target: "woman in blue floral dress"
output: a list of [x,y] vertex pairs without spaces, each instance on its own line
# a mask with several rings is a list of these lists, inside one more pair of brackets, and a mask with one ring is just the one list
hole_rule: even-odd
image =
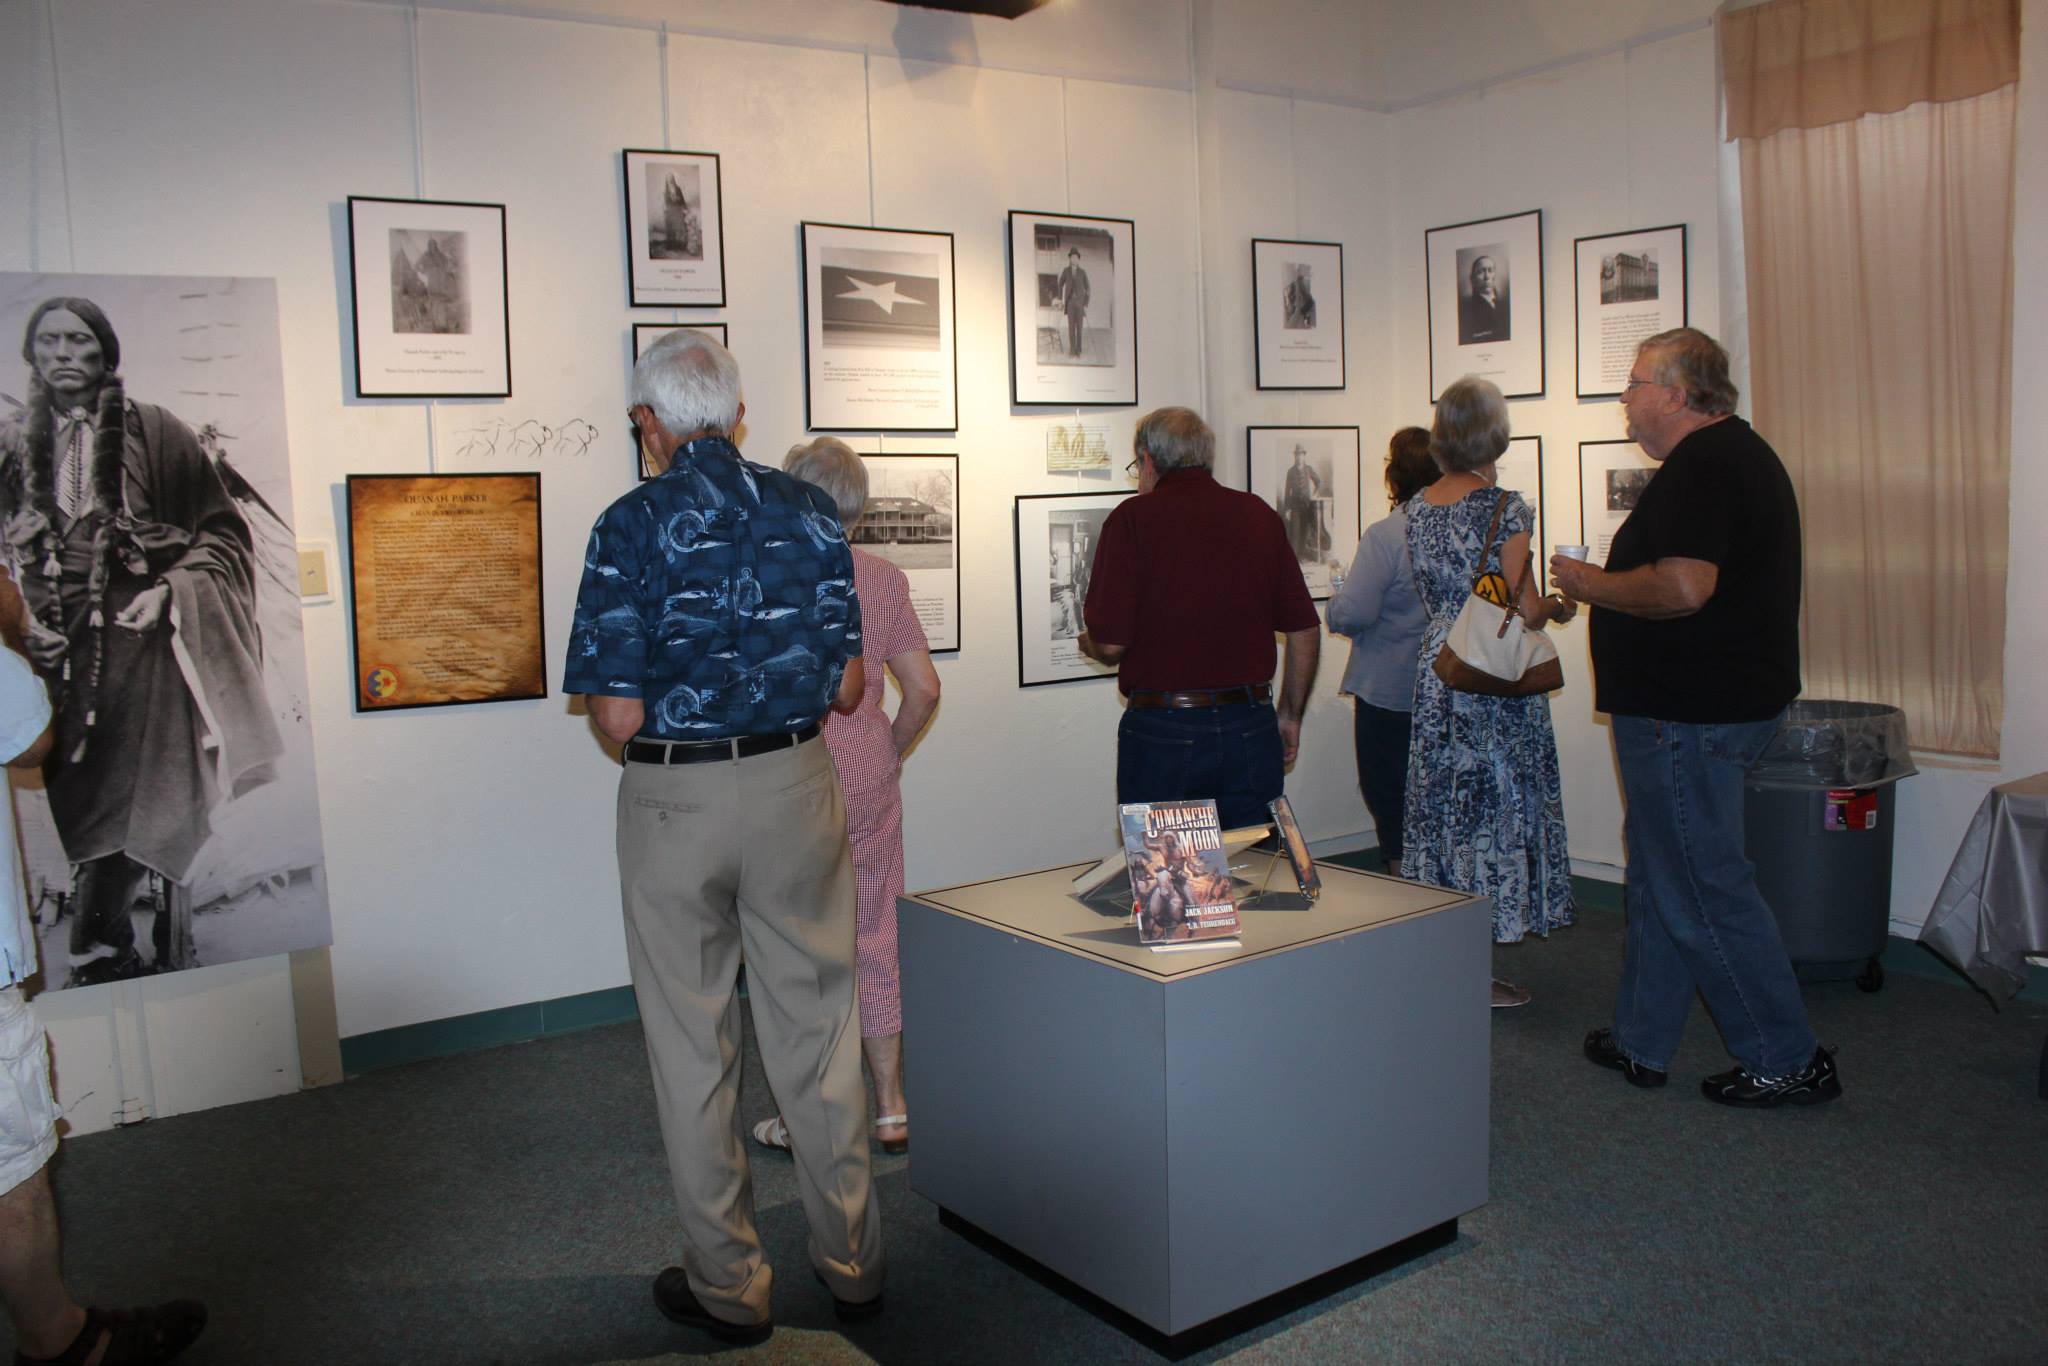
[[[1421,643],[1412,722],[1403,877],[1494,898],[1493,941],[1510,944],[1573,922],[1572,890],[1558,761],[1547,696],[1497,697],[1447,689],[1431,667],[1482,566],[1500,571],[1512,587],[1530,566],[1533,517],[1524,498],[1508,491],[1490,543],[1483,545],[1500,499],[1496,462],[1509,443],[1508,412],[1496,386],[1468,376],[1449,386],[1440,398],[1431,435],[1431,453],[1445,475],[1404,505],[1415,580],[1430,620]],[[1539,595],[1531,572],[1518,600],[1523,620],[1533,626],[1569,619],[1576,609],[1560,597]],[[1527,990],[1495,979],[1491,1003],[1496,1007],[1526,1004]]]

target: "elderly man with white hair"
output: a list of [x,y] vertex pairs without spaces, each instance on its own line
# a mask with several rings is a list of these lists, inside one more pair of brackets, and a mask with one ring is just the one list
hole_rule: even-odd
[[830,497],[780,471],[743,460],[732,438],[744,413],[737,362],[708,335],[684,329],[661,338],[635,365],[632,414],[648,461],[662,472],[612,503],[593,526],[570,636],[564,691],[585,694],[598,729],[623,747],[617,845],[628,954],[684,1236],[683,1262],[656,1277],[653,1295],[665,1316],[736,1344],[769,1338],[771,1277],[754,1224],[749,1168],[737,1119],[741,1028],[734,982],[743,957],[763,1064],[791,1132],[813,1268],[845,1321],[869,1316],[881,1307],[880,1211],[873,1205],[855,994],[855,887],[840,789],[819,726],[829,709],[849,713],[863,696],[862,619],[846,537]]

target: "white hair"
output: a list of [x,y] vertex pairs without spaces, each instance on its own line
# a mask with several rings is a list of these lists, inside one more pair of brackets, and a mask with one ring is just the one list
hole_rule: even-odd
[[703,332],[683,327],[658,338],[641,356],[633,369],[632,402],[648,407],[673,436],[681,437],[701,432],[730,436],[738,422],[741,394],[738,363],[724,346]]

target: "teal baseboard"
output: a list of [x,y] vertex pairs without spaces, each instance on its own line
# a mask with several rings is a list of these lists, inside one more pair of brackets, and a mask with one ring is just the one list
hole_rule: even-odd
[[[1891,935],[1879,961],[1886,975],[1899,974],[1975,989],[1974,983],[1922,944]],[[1622,883],[1577,876],[1573,877],[1574,899],[1578,908],[1620,913],[1624,908]],[[1384,866],[1377,846],[1328,857],[1325,861],[1379,873]],[[2048,1003],[2048,968],[2029,966],[2027,983],[2015,1000]]]
[[631,987],[624,986],[355,1035],[339,1040],[344,1075],[351,1076],[377,1069],[635,1019],[638,1011]]
[[[627,1022],[638,1017],[632,989],[624,986],[357,1035],[339,1040],[343,1071],[349,1076],[393,1066],[604,1025]],[[1884,971],[1969,987],[1970,981],[1921,944],[1891,936],[1880,960]],[[1574,898],[1579,908],[1619,913],[1623,908],[1623,890],[1620,883],[1574,876]],[[1377,846],[1327,857],[1324,861],[1374,872],[1384,869]],[[2030,967],[2027,985],[2016,999],[2048,1004],[2048,969]]]

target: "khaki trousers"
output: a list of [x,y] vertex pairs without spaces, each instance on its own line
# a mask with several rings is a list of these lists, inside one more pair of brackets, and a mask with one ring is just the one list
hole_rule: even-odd
[[715,1316],[742,1324],[768,1319],[772,1279],[755,1227],[750,1175],[738,1111],[742,1030],[734,979],[744,957],[755,1026],[768,1081],[790,1132],[813,1265],[837,1298],[869,1300],[882,1289],[879,1213],[872,1204],[866,1096],[855,1016],[855,890],[839,783],[822,739],[797,746],[739,760],[679,766],[625,764],[618,799],[618,853],[628,954],[684,1236],[683,1266],[693,1294]]

